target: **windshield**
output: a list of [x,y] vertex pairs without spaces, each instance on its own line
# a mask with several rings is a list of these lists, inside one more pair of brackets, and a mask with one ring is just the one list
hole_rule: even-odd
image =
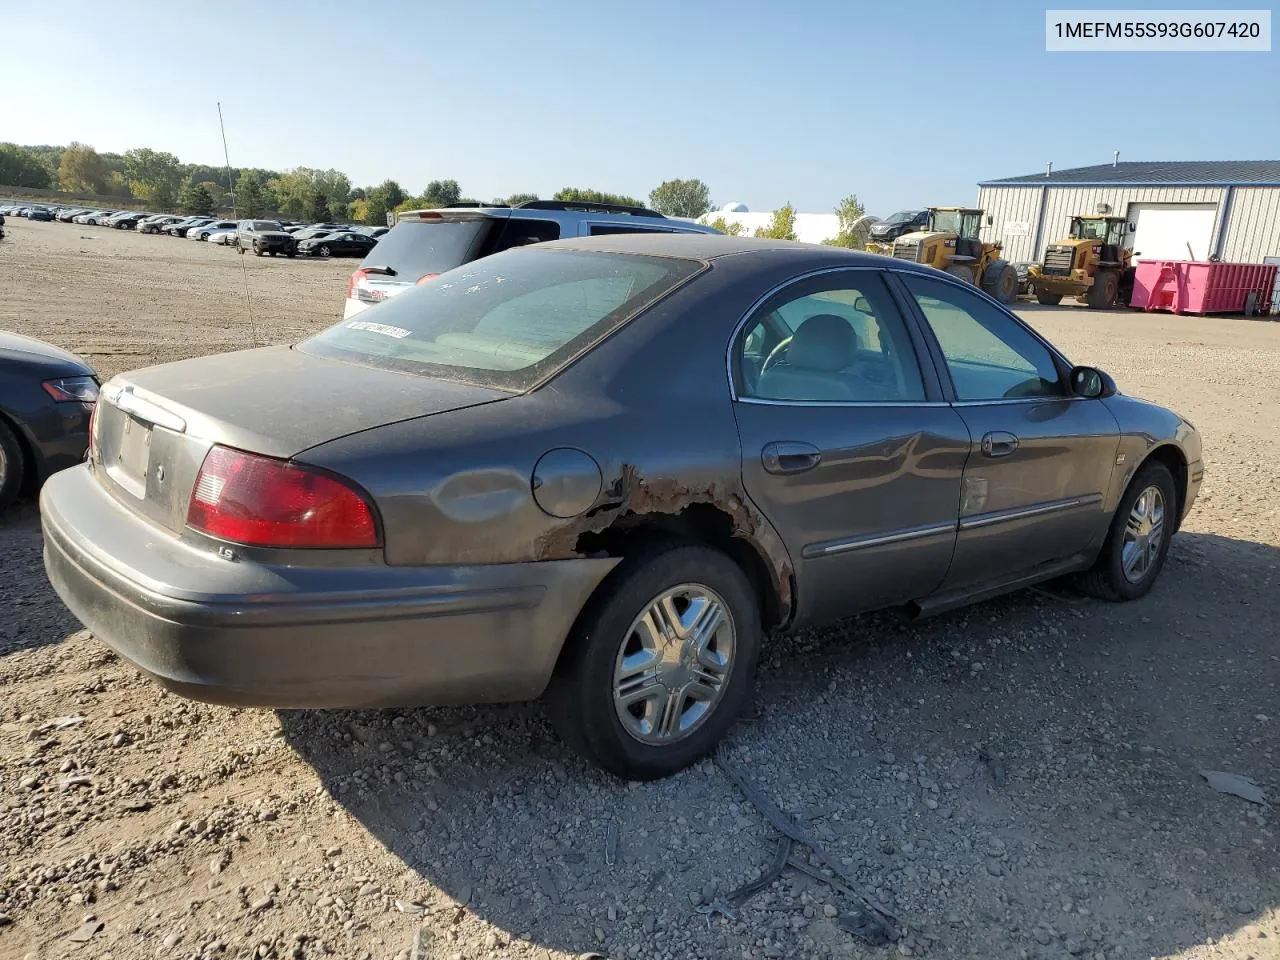
[[938,232],[961,233],[962,215],[959,211],[935,211],[931,218],[931,231]]
[[421,375],[519,391],[533,386],[652,302],[700,270],[700,262],[680,259],[525,248],[503,252],[460,267],[334,326],[298,346],[303,352]]
[[915,218],[919,212],[914,210],[905,210],[894,213],[884,222],[892,224],[896,224],[908,222]]
[[268,221],[252,221],[251,228],[256,231],[282,231],[282,227],[278,222]]
[[1076,217],[1072,221],[1071,236],[1081,239],[1087,239],[1105,241],[1107,233],[1107,225],[1105,220],[1088,220]]

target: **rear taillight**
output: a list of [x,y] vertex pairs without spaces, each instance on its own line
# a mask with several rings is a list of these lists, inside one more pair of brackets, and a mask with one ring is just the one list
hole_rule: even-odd
[[415,285],[422,285],[430,282],[438,278],[441,275],[438,273],[426,273],[417,280]]
[[349,299],[355,299],[359,283],[368,275],[368,271],[361,269],[357,269],[349,278],[346,297]]
[[295,463],[214,445],[208,453],[197,476],[188,511],[187,525],[214,537],[253,546],[308,548],[371,548],[379,546],[378,528],[371,508],[362,494],[340,479]]

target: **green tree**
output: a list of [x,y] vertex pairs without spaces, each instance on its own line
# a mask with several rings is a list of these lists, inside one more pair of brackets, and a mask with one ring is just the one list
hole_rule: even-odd
[[700,222],[710,226],[723,234],[730,236],[741,236],[744,232],[744,226],[738,222],[729,222],[723,216],[719,216],[709,221],[706,216],[703,216]]
[[370,225],[385,225],[387,213],[406,201],[406,194],[395,180],[386,180],[382,184],[362,192],[365,197],[365,204],[360,210],[361,216],[351,215],[353,220]]
[[667,216],[697,218],[702,216],[711,209],[709,187],[700,179],[672,179],[664,182],[650,192],[649,201],[652,208]]
[[423,207],[440,207],[449,206],[458,202],[461,198],[460,188],[456,180],[434,180],[429,183],[421,198]]
[[624,195],[608,193],[588,188],[573,188],[567,187],[555,192],[553,199],[564,202],[591,203],[602,203],[635,206],[643,206],[640,200]]
[[248,218],[256,218],[262,216],[264,212],[263,188],[261,178],[256,172],[248,171],[241,174],[235,183],[235,208],[239,215]]
[[836,236],[824,240],[823,244],[860,250],[864,248],[869,234],[870,223],[855,225],[865,214],[865,206],[852,194],[841,200],[834,210],[839,220],[839,230]]
[[177,192],[172,186],[162,183],[154,188],[149,199],[150,203],[157,211],[170,212],[176,208],[177,202]]
[[163,185],[176,189],[182,178],[180,165],[177,157],[169,153],[155,151],[148,148],[140,148],[126,151],[123,158],[123,177],[128,183],[133,196],[146,200],[151,200],[157,188]]
[[187,184],[183,188],[178,198],[180,209],[184,214],[207,216],[212,214],[214,210],[214,203],[213,198],[205,187],[199,184],[194,186]]
[[770,224],[765,227],[758,228],[754,235],[759,238],[783,240],[796,240],[795,223],[796,211],[789,202],[774,212]]
[[306,215],[313,221],[318,222],[327,220],[331,212],[329,197],[318,187],[312,187]]
[[370,204],[368,200],[362,197],[350,201],[347,208],[347,218],[351,221],[357,223],[366,223],[371,222],[368,220]]
[[132,199],[133,194],[123,172],[118,170],[110,170],[107,175],[105,192],[114,197]]
[[[309,177],[305,173],[298,170],[290,170],[269,181],[268,185],[277,199],[277,209],[291,218],[301,218],[309,215],[314,188]],[[320,216],[321,221],[326,217]]]
[[40,155],[30,150],[11,143],[2,143],[0,147],[0,184],[41,189],[50,187],[53,178],[50,170]]
[[104,193],[107,186],[109,170],[103,158],[90,146],[73,141],[61,154],[58,169],[58,182],[60,189],[70,192],[92,193],[97,194]]
[[538,194],[526,192],[522,193],[517,192],[500,201],[503,204],[514,207],[524,203],[540,200]]

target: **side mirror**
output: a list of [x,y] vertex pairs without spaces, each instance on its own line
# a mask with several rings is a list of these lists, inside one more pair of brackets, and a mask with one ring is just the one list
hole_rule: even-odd
[[1092,399],[1109,397],[1115,395],[1117,388],[1113,379],[1103,371],[1096,368],[1085,366],[1075,366],[1068,377],[1073,395],[1083,398]]
[[993,225],[994,221],[993,215],[986,215],[986,223],[988,226]]
[[1129,222],[1126,224],[1127,232],[1132,233],[1136,232],[1136,226],[1133,222]]
[[871,315],[873,311],[870,304],[864,296],[858,296],[855,300],[853,304],[854,309],[864,314]]

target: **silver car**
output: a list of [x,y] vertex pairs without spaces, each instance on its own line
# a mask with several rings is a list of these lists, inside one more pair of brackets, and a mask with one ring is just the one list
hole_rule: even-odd
[[650,778],[676,771],[712,749],[744,702],[767,634],[891,605],[918,617],[1071,573],[1100,598],[1131,600],[1150,591],[1203,479],[1200,437],[1189,423],[1165,408],[1120,394],[1102,371],[1076,366],[988,295],[925,266],[828,247],[700,234],[581,238],[509,250],[462,266],[299,343],[177,362],[116,377],[102,388],[88,462],[53,476],[41,495],[48,575],[61,598],[94,634],[171,689],[203,700],[278,707],[366,707],[542,698],[567,742],[621,777]]

